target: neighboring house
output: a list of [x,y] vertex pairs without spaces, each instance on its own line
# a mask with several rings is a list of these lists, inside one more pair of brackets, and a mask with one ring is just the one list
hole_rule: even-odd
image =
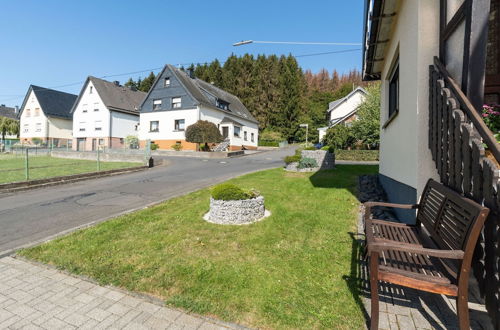
[[362,87],[358,87],[349,93],[349,94],[342,98],[329,103],[329,107],[327,111],[327,117],[329,121],[329,125],[325,127],[318,128],[319,136],[319,141],[321,141],[325,135],[328,128],[330,128],[342,123],[342,124],[349,125],[354,121],[358,119],[356,113],[359,107],[364,101],[367,93]]
[[152,87],[140,108],[140,132],[139,137],[143,145],[146,140],[150,140],[158,145],[160,149],[170,149],[174,144],[181,143],[183,150],[196,150],[196,143],[185,142],[185,129],[199,120],[207,120],[217,125],[221,133],[228,141],[230,150],[251,149],[256,149],[258,140],[258,122],[250,113],[237,97],[195,77],[192,72],[187,73],[180,70],[171,65],[166,65],[162,71],[157,77]]
[[[18,107],[16,106],[15,108],[7,107],[3,104],[1,105],[0,106],[0,120],[2,116],[3,117],[15,120],[15,121],[19,121],[18,114]],[[12,135],[6,134],[5,137],[7,139],[16,139],[19,137],[16,135]],[[0,133],[0,135],[0,140],[2,137]]]
[[[473,260],[474,272],[479,283],[481,293],[485,295],[486,307],[494,323],[493,328],[500,329],[500,293],[499,289],[500,255],[498,244],[499,207],[496,190],[498,186],[498,168],[492,160],[485,157],[483,144],[487,145],[495,161],[500,161],[500,149],[492,133],[484,124],[480,116],[484,102],[500,102],[500,0],[464,0],[460,1],[440,0],[403,1],[391,0],[366,0],[364,23],[363,80],[381,80],[381,118],[379,179],[387,194],[389,201],[395,203],[416,204],[428,179],[433,178],[462,194],[492,209],[485,225],[484,234],[477,245]],[[414,211],[404,212],[395,208],[400,220],[406,222],[414,222]],[[453,240],[454,234],[450,230],[449,235]],[[435,228],[439,232],[449,229]]]
[[21,107],[20,112],[20,138],[23,143],[31,143],[34,138],[46,143],[51,143],[55,146],[67,146],[70,142],[72,138],[72,120],[70,111],[77,97],[76,95],[33,85],[30,86]]
[[80,151],[90,151],[99,148],[117,148],[124,147],[124,140],[128,135],[138,136],[139,113],[138,108],[147,93],[128,87],[121,86],[117,81],[113,82],[106,81],[95,77],[89,76],[83,86],[78,98],[72,108],[71,113],[73,117],[73,149]]

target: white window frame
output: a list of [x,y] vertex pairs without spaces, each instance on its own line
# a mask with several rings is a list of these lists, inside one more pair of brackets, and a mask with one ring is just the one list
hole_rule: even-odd
[[171,102],[172,109],[177,109],[182,107],[182,98],[180,97],[172,97],[172,104]]
[[80,122],[79,125],[79,132],[85,132],[86,130],[86,126],[85,128],[86,122]]
[[160,99],[153,99],[153,110],[161,110],[162,106],[162,100]]
[[251,136],[251,142],[255,142],[254,139],[254,134],[252,131]]
[[[159,121],[157,120],[153,121],[148,122],[150,123],[149,132],[154,133],[159,132]],[[152,124],[155,123],[156,123],[156,130],[152,130]]]
[[[241,134],[241,127],[237,126],[234,126],[233,129],[233,133],[234,137],[238,137],[239,138]],[[236,129],[238,129],[238,134],[236,134]]]
[[95,121],[95,131],[102,131],[102,121],[98,120],[100,121]]
[[164,87],[169,87],[171,86],[171,82],[170,77],[166,77],[164,80]]
[[[184,131],[185,129],[185,119],[178,119],[174,120],[174,131]],[[182,128],[180,128],[180,121],[182,121]]]
[[42,130],[42,123],[36,123],[35,126],[35,132],[41,132]]

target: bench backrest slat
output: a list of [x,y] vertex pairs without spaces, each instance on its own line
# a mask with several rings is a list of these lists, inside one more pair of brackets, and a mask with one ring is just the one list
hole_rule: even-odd
[[434,241],[441,249],[465,250],[465,245],[471,229],[481,212],[484,208],[473,201],[459,195],[459,194],[431,179],[427,183],[421,198],[419,210],[417,216],[417,221],[424,225]]

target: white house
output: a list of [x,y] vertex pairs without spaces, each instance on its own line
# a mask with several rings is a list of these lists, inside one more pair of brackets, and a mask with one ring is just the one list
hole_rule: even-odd
[[329,107],[327,111],[327,115],[329,122],[329,126],[325,127],[318,128],[319,136],[319,141],[321,141],[325,135],[328,128],[330,128],[342,123],[347,125],[353,121],[358,119],[356,113],[359,107],[364,101],[367,93],[362,87],[358,87],[349,93],[349,94],[342,98],[329,103]]
[[256,149],[258,140],[258,122],[237,97],[195,77],[192,72],[188,73],[182,71],[171,65],[166,65],[162,71],[157,77],[152,87],[140,108],[140,131],[139,136],[142,144],[145,140],[150,140],[158,145],[160,149],[169,149],[176,144],[181,144],[184,150],[196,150],[196,144],[185,141],[185,129],[199,120],[207,120],[217,125],[221,133],[227,140],[228,150]]
[[73,150],[86,151],[95,150],[99,147],[112,148],[119,148],[124,146],[124,139],[128,136],[133,135],[138,136],[139,113],[138,108],[140,103],[145,98],[146,93],[127,87],[122,86],[117,82],[109,82],[89,75],[71,111],[73,118]]
[[20,140],[24,143],[31,143],[34,138],[38,139],[43,142],[48,142],[58,146],[66,146],[71,143],[72,135],[72,119],[70,111],[77,97],[76,95],[33,85],[30,85],[20,110]]

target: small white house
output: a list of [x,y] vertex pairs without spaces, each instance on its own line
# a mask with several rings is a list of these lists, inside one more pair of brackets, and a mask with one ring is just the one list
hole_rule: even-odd
[[327,111],[327,117],[329,121],[329,125],[325,127],[318,128],[319,136],[319,141],[321,141],[326,134],[327,129],[335,126],[341,123],[347,125],[358,119],[356,113],[359,107],[364,101],[367,93],[362,87],[358,87],[344,97],[340,99],[333,101],[329,103],[329,107]]
[[128,135],[138,136],[139,113],[138,107],[144,98],[146,93],[127,87],[122,86],[117,82],[109,82],[89,75],[71,111],[73,118],[73,149],[80,151],[90,151],[99,148],[117,148],[124,147],[124,140]]
[[70,111],[77,97],[76,95],[33,85],[30,85],[20,110],[20,138],[23,143],[31,143],[33,139],[37,139],[45,143],[51,143],[57,146],[66,146],[72,140],[72,119]]
[[162,71],[157,77],[152,87],[140,108],[140,130],[139,137],[142,143],[149,139],[160,147],[158,149],[171,149],[174,144],[181,144],[183,150],[197,150],[197,144],[185,141],[185,129],[199,120],[204,120],[212,122],[219,127],[221,133],[226,139],[229,150],[256,149],[258,140],[258,122],[236,96],[218,88],[211,84],[194,77],[192,72],[187,73],[180,70],[171,65],[166,65]]

